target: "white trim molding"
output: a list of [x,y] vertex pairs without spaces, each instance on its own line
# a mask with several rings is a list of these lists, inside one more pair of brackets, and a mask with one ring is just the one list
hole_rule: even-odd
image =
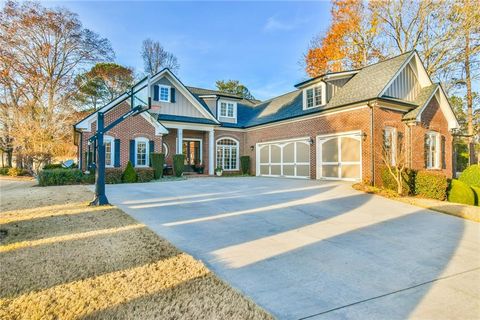
[[[308,110],[321,107],[326,105],[326,83],[322,81],[314,85],[304,88],[302,93],[303,97],[303,107],[302,105],[303,110]],[[311,90],[312,94],[313,104],[312,106],[308,107],[307,93]],[[316,93],[317,88],[320,88],[320,92],[321,98],[320,104],[316,104],[317,96],[317,91]]]
[[[233,137],[227,136],[223,136],[215,140],[215,153],[218,157],[218,142],[222,140],[230,140],[235,142],[235,145],[229,145],[230,149],[232,149],[232,147],[235,147],[236,151],[235,163],[235,167],[234,168],[226,169],[222,167],[223,171],[238,171],[239,169],[239,162],[240,144],[239,140]],[[217,167],[218,165],[218,160],[219,159],[215,158],[215,163]],[[222,146],[220,147],[224,148],[227,146]],[[225,158],[223,153],[222,152],[223,158]],[[231,151],[230,154],[231,156]]]
[[[133,166],[140,168],[149,166],[149,153],[150,155],[149,148],[149,139],[148,139],[144,137],[139,137],[135,138],[135,148],[134,157],[135,165]],[[145,151],[146,152],[145,157],[145,164],[143,165],[139,165],[138,162],[138,143],[145,143],[146,146]]]

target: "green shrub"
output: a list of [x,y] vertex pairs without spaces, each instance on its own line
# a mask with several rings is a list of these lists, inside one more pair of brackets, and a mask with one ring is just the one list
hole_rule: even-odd
[[43,170],[58,169],[59,169],[63,168],[62,164],[46,164],[43,168]]
[[451,202],[464,204],[471,205],[475,205],[475,196],[474,192],[471,187],[459,180],[453,179],[451,182],[448,193],[448,201]]
[[94,184],[95,182],[95,175],[93,174],[84,174],[82,177],[82,183],[87,184]]
[[51,169],[47,170],[43,170],[39,172],[38,176],[39,186],[66,185],[76,184],[84,182],[83,174],[80,170],[76,169],[67,170],[63,169]]
[[151,156],[151,160],[152,166],[154,170],[154,177],[155,179],[159,179],[163,177],[163,171],[165,160],[165,154],[161,153],[152,153]]
[[106,168],[105,173],[105,183],[108,184],[117,184],[122,183],[122,177],[123,173],[122,169],[118,168]]
[[1,168],[0,169],[0,175],[8,175],[8,170],[9,172],[10,167],[3,167]]
[[133,183],[137,181],[137,175],[135,171],[131,162],[129,161],[123,173],[122,178],[122,182],[127,183]]
[[[403,181],[403,194],[411,195],[415,194],[415,179],[417,171],[409,169],[405,169],[402,175]],[[382,167],[381,174],[382,184],[384,188],[397,192],[397,184],[394,178],[389,171],[387,167]],[[394,170],[396,173],[396,167]]]
[[241,166],[241,170],[242,174],[249,174],[250,170],[250,156],[241,156],[240,159]]
[[462,173],[459,178],[459,180],[465,183],[470,186],[480,187],[480,165],[472,165],[468,167],[462,172]]
[[471,186],[471,188],[474,193],[475,200],[475,204],[476,206],[480,206],[480,189],[479,187]]
[[445,200],[448,185],[446,176],[442,173],[426,171],[420,171],[416,174],[415,181],[415,193],[423,197],[440,200]]
[[182,175],[184,171],[184,166],[185,156],[182,154],[176,154],[174,155],[173,156],[173,167],[175,176],[179,177],[182,176]]
[[13,177],[20,176],[24,176],[29,175],[29,172],[27,170],[19,168],[9,168],[7,173],[8,175]]
[[135,168],[135,171],[137,175],[137,182],[148,182],[153,180],[154,178],[155,170],[152,168]]

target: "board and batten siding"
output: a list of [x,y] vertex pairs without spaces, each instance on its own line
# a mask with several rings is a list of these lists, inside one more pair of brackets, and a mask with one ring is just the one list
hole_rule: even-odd
[[386,91],[385,90],[384,96],[391,97],[408,101],[414,101],[418,94],[421,89],[420,84],[410,64],[408,64],[397,77]]
[[[205,118],[192,103],[182,94],[178,88],[176,88],[175,97],[175,103],[168,102],[152,101],[152,104],[156,112],[163,114],[192,117]],[[155,83],[155,85],[166,85],[171,87],[175,87],[170,80],[164,77]]]

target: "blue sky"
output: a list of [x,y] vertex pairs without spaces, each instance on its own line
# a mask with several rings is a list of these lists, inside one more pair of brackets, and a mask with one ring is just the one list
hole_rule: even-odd
[[221,79],[238,79],[249,88],[256,98],[265,99],[293,90],[293,85],[306,77],[300,63],[312,37],[320,32],[325,32],[329,23],[330,2],[319,2],[73,2],[49,3],[53,6],[61,5],[78,14],[84,26],[109,39],[116,53],[116,62],[133,68],[137,71],[143,71],[143,63],[140,55],[141,41],[148,37],[161,42],[165,49],[176,54],[180,64],[179,78],[187,85],[211,88],[215,88],[215,81]]

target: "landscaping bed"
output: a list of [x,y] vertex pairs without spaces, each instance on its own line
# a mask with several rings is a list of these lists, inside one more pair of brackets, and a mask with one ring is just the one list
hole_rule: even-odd
[[86,204],[93,196],[85,187],[77,186],[40,188],[34,186],[35,182],[1,180],[0,253],[0,319],[7,319],[70,319],[77,318],[144,319],[148,318],[167,319],[271,319],[271,316],[220,280],[199,261],[177,249],[169,243],[115,207],[90,207]]

